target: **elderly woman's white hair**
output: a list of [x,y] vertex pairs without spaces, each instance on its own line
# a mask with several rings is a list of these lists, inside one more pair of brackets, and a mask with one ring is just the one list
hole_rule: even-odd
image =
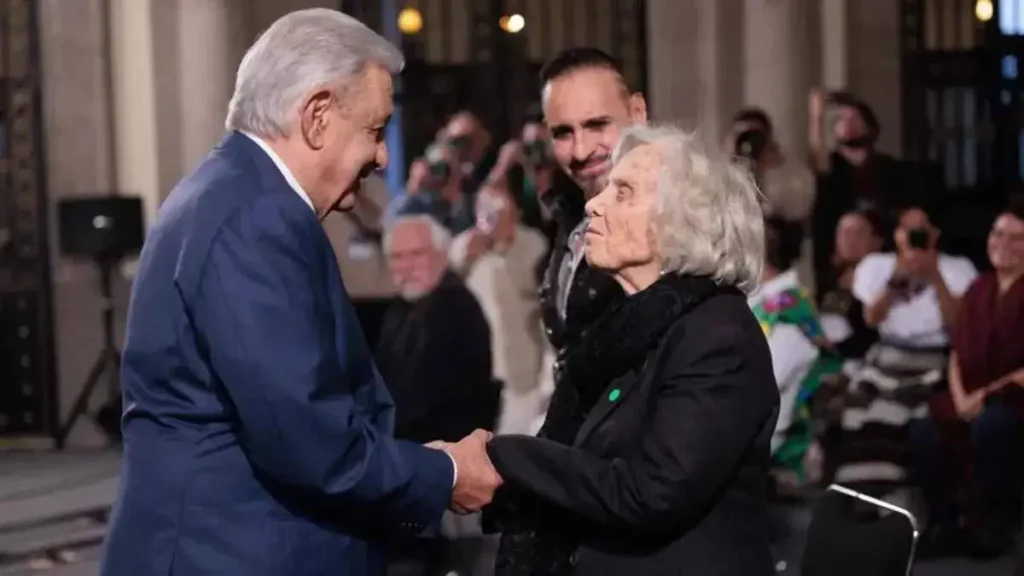
[[662,271],[707,276],[722,284],[733,285],[748,293],[756,289],[760,281],[764,264],[765,244],[761,195],[749,171],[738,165],[729,157],[685,130],[670,126],[637,125],[623,130],[611,160],[616,164],[631,151],[642,145],[657,143],[662,162],[658,177],[653,219],[661,260]]
[[355,19],[335,10],[316,8],[293,12],[279,19],[266,30],[248,50],[238,69],[234,93],[231,99],[225,124],[227,129],[246,132],[267,138],[284,136],[292,114],[296,113],[303,97],[318,88],[344,89],[345,80],[361,74],[368,62],[378,63],[394,76],[404,68],[404,59],[399,49]]

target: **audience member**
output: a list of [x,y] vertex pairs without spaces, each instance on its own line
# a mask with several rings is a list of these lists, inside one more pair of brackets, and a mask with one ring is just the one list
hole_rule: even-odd
[[808,292],[799,282],[795,265],[799,258],[803,234],[802,224],[769,217],[765,222],[766,244],[766,261],[761,285],[748,301],[767,338],[772,358],[775,379],[780,392],[780,410],[771,445],[774,466],[784,474],[780,480],[794,487],[806,482],[805,457],[814,441],[814,431],[811,420],[810,401],[825,374],[838,372],[840,360],[830,352],[814,306]]
[[517,204],[522,222],[528,226],[544,232],[552,241],[555,233],[550,211],[541,201],[541,195],[550,190],[554,183],[554,176],[557,169],[553,156],[549,133],[543,121],[543,113],[538,109],[528,111],[519,138],[508,141],[499,151],[497,160],[487,180],[492,182],[507,181]]
[[539,232],[520,223],[517,208],[511,194],[501,181],[483,186],[477,196],[477,227],[456,237],[451,254],[465,251],[465,245],[473,241],[470,236],[477,235],[482,237],[488,249],[465,266],[465,283],[480,303],[491,330],[491,345],[495,378],[504,382],[502,407],[497,433],[528,433],[532,424],[542,413],[538,387],[542,356],[546,345],[541,324],[535,267],[546,251],[546,240]]
[[881,497],[905,496],[908,479],[906,429],[909,422],[926,415],[929,398],[935,388],[944,386],[950,334],[954,328],[961,297],[976,276],[976,270],[969,260],[940,253],[937,247],[939,232],[926,210],[914,205],[900,214],[894,236],[896,252],[868,255],[855,269],[852,286],[852,294],[864,307],[864,318],[868,326],[878,329],[880,341],[867,352],[864,364],[851,379],[842,420],[842,437],[836,481]]
[[377,365],[394,398],[396,409],[396,437],[425,443],[436,440],[454,441],[479,428],[493,429],[496,407],[487,404],[492,378],[490,331],[480,305],[459,279],[447,269],[447,253],[451,235],[433,217],[430,202],[424,196],[410,198],[386,232],[383,244],[393,281],[401,299],[386,312],[376,353]]
[[[929,505],[931,521],[922,552],[927,554],[962,551],[965,540],[957,529],[961,513],[974,509],[981,517],[966,541],[977,555],[1001,555],[1011,547],[1011,531],[1020,521],[1024,475],[1024,200],[1017,199],[996,218],[988,238],[988,256],[993,269],[977,278],[963,296],[952,340],[953,351],[949,363],[949,393],[936,401],[931,416],[915,423],[911,435],[921,484]],[[967,485],[967,510],[958,509],[958,486]],[[964,470],[973,470],[973,482],[964,476]]]
[[[436,200],[428,195],[409,196],[386,231],[383,243],[393,281],[402,299],[386,311],[375,356],[376,364],[393,397],[395,408],[395,437],[423,443],[456,440],[478,428],[494,429],[501,391],[493,380],[490,331],[480,305],[457,277],[447,269],[447,256],[451,235],[434,217]],[[443,574],[465,563],[466,547],[476,550],[480,545],[479,517],[457,518],[445,515],[444,534],[434,534],[396,543],[390,555],[389,575],[394,576]]]
[[495,163],[497,153],[491,135],[479,117],[470,111],[463,110],[453,115],[438,133],[439,141],[455,150],[459,168],[458,173],[464,194],[473,196],[487,178]]
[[864,258],[882,249],[881,226],[872,212],[854,211],[846,214],[840,219],[835,232],[835,248],[832,260],[835,281],[831,290],[820,297],[822,325],[827,337],[841,356],[847,359],[862,359],[867,350],[878,340],[877,331],[866,324],[863,311],[863,304],[851,293],[855,269]]
[[782,218],[792,221],[802,221],[809,216],[813,199],[813,178],[806,166],[801,163],[790,163],[776,139],[773,122],[764,110],[754,107],[740,109],[734,117],[725,142],[726,151],[738,157],[748,163],[765,198],[765,210],[768,215]]
[[[898,212],[904,207],[940,197],[942,182],[929,170],[921,170],[878,151],[876,145],[882,128],[873,110],[866,103],[846,93],[829,94],[816,90],[810,95],[809,126],[810,165],[817,178],[814,204],[811,216],[811,234],[814,252],[814,274],[818,297],[831,291],[836,279],[831,275],[836,226],[843,215],[854,210],[871,210],[880,214],[887,228],[882,237],[887,237]],[[823,128],[826,105],[831,105],[835,114],[835,122],[831,128],[836,147],[832,151],[826,146]]]

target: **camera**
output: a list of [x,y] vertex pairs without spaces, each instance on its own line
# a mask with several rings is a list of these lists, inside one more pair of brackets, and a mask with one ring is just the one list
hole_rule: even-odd
[[767,133],[760,129],[749,129],[738,134],[735,141],[734,155],[756,162],[759,160],[767,148],[769,143]]
[[551,153],[547,142],[542,139],[523,141],[523,155],[524,161],[532,167],[541,167],[547,164],[551,158]]
[[908,245],[912,248],[920,250],[927,250],[930,246],[930,234],[928,229],[924,228],[916,228],[908,231],[907,236]]
[[425,151],[424,158],[428,166],[431,181],[442,185],[447,182],[451,174],[451,168],[450,163],[443,146],[435,143],[430,145]]

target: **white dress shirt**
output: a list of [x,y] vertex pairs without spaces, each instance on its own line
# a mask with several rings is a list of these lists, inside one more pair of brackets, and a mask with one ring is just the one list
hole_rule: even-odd
[[[299,183],[292,172],[283,161],[272,149],[267,143],[257,136],[244,132],[242,133],[256,143],[269,157],[282,174],[285,179],[291,187],[310,208],[315,211],[311,200],[308,195]],[[457,465],[453,457],[445,451],[446,455],[450,458],[453,468],[453,487],[457,481],[458,471]]]

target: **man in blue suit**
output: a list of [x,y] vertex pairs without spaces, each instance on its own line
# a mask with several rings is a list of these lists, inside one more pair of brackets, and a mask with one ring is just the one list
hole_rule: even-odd
[[185,178],[168,196],[147,239],[133,289],[123,358],[125,468],[102,563],[103,576],[300,576],[381,574],[388,538],[415,535],[436,525],[445,509],[474,512],[489,502],[501,481],[484,453],[488,433],[479,431],[455,445],[428,447],[393,439],[394,405],[375,367],[342,284],[335,256],[319,221],[331,211],[353,206],[361,178],[388,162],[382,133],[392,111],[392,77],[404,64],[398,50],[351,17],[320,8],[292,13],[273,24],[252,46],[241,63],[226,123],[230,133],[193,174]]

